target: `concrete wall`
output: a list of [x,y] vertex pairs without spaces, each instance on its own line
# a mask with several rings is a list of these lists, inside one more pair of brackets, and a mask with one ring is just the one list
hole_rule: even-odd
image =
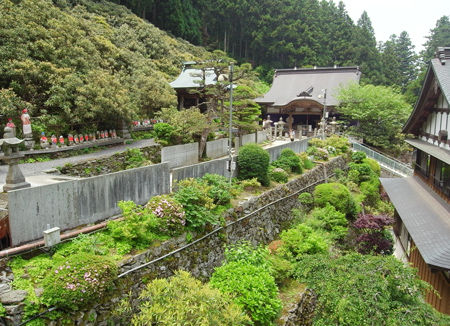
[[[228,166],[228,162],[229,158],[227,157],[193,165],[174,169],[172,171],[172,181],[176,181],[185,179],[190,178],[200,178],[208,173],[212,174],[216,174],[224,176],[229,177]],[[236,175],[236,171],[233,172],[234,176]],[[236,162],[236,157],[234,157],[234,162]]]
[[191,144],[178,145],[166,147],[163,147],[161,153],[161,163],[167,162],[169,164],[169,168],[173,168],[198,163],[199,149],[199,143],[189,143]]
[[169,192],[170,177],[168,164],[158,164],[89,178],[24,189],[8,192],[10,232],[13,246],[43,237],[43,231],[51,227],[59,227],[63,230],[99,221],[121,213],[116,202],[123,200],[132,200],[138,204],[144,204],[153,196]]
[[266,149],[269,153],[271,162],[277,160],[280,155],[281,151],[286,148],[291,148],[294,152],[299,153],[306,151],[308,144],[308,139],[305,139],[301,140],[297,140],[277,146]]
[[241,138],[241,145],[243,146],[250,143],[256,143],[256,134],[255,133],[251,134],[243,135]]
[[228,151],[228,139],[224,138],[225,139],[220,139],[212,141],[207,142],[206,145],[206,156],[209,158],[213,159],[227,155]]
[[262,143],[268,139],[267,134],[267,132],[263,130],[264,131],[257,131],[256,136],[256,141],[258,144]]

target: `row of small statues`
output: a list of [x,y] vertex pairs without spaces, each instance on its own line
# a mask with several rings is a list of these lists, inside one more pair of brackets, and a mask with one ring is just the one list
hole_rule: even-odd
[[[97,131],[96,133],[84,134],[75,135],[69,134],[67,138],[68,142],[68,146],[72,146],[85,143],[99,141],[114,138],[118,138],[117,135],[116,130],[106,130],[102,131]],[[50,148],[65,147],[66,143],[65,139],[62,135],[58,138],[54,135],[52,135],[49,142],[48,138],[46,137],[44,132],[41,132],[40,143],[41,148],[45,149]]]

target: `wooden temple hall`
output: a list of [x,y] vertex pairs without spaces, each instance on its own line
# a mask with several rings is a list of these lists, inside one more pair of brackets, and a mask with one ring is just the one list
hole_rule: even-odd
[[359,83],[361,73],[358,67],[329,67],[319,68],[286,69],[280,69],[275,71],[273,82],[271,89],[262,97],[254,100],[263,107],[263,118],[278,122],[281,116],[287,124],[287,128],[294,131],[298,134],[307,135],[312,134],[314,128],[319,128],[319,124],[325,111],[325,118],[331,117],[336,115],[335,107],[339,104],[337,96],[340,87],[344,87],[351,83]]

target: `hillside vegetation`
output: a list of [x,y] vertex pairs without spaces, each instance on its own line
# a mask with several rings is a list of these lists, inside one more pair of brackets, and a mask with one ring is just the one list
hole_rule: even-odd
[[115,127],[119,119],[129,119],[150,114],[155,109],[176,104],[176,94],[168,83],[177,76],[184,61],[205,59],[209,53],[203,48],[194,46],[183,40],[174,38],[138,17],[124,7],[105,1],[96,2],[88,0],[67,1],[59,0],[25,0],[18,2],[2,0],[0,4],[0,114],[17,119],[23,107],[27,107],[31,113],[35,134],[42,130],[62,134],[75,130],[87,130],[98,127],[109,128]]

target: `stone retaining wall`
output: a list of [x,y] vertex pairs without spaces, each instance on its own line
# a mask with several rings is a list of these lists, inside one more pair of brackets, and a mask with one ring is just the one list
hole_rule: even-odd
[[[298,207],[298,193],[306,191],[312,191],[316,185],[324,181],[325,169],[330,172],[337,168],[344,169],[347,163],[341,156],[318,166],[286,184],[277,187],[266,192],[259,196],[240,203],[239,206],[227,212],[226,218],[228,222],[227,226],[220,227],[211,232],[209,236],[187,243],[184,236],[172,239],[158,246],[124,261],[120,267],[120,273],[125,273],[148,262],[157,261],[144,268],[135,271],[117,280],[113,296],[104,298],[104,302],[87,310],[75,313],[70,317],[76,325],[96,325],[105,326],[110,324],[121,325],[112,319],[111,312],[115,310],[120,299],[130,293],[134,300],[145,285],[142,280],[170,277],[177,270],[181,269],[189,271],[194,276],[204,280],[208,279],[216,267],[221,265],[224,257],[224,248],[226,244],[235,243],[242,240],[248,240],[255,244],[260,243],[267,244],[276,239],[281,231],[289,226],[293,218],[291,213],[292,209]],[[13,305],[5,305],[8,313],[16,312],[16,316],[8,315],[9,320],[20,320],[20,306],[24,304],[16,301]],[[48,321],[48,325],[60,325],[56,322]],[[168,255],[160,260],[163,255]]]

